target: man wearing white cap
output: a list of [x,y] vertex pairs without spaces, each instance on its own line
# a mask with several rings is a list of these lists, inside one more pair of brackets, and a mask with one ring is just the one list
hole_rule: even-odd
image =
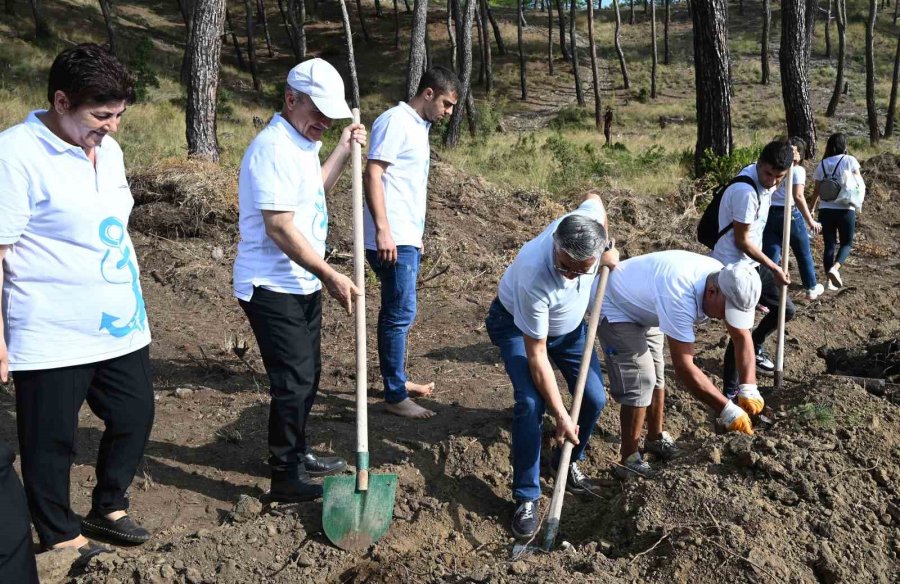
[[[750,331],[754,322],[754,311],[760,295],[761,286],[759,274],[747,264],[723,265],[713,258],[686,251],[671,250],[634,257],[622,262],[610,274],[602,307],[599,335],[606,361],[611,395],[620,403],[621,461],[615,473],[623,479],[635,474],[646,476],[652,472],[650,466],[642,457],[638,447],[645,419],[648,427],[645,450],[664,460],[677,457],[681,452],[669,434],[663,430],[664,384],[663,337],[667,338],[676,375],[694,396],[719,414],[719,421],[727,430],[753,434],[748,413],[757,414],[764,405],[756,386],[755,355]],[[694,325],[709,318],[724,319],[729,334],[735,346],[741,382],[737,405],[726,398],[694,362]]]
[[341,458],[316,456],[306,448],[306,421],[318,390],[321,368],[320,342],[322,286],[350,313],[353,297],[358,291],[349,278],[333,269],[324,259],[328,222],[325,194],[335,185],[349,158],[353,141],[365,146],[367,132],[361,123],[344,127],[337,145],[323,164],[319,162],[320,138],[335,120],[352,117],[344,98],[344,84],[338,72],[323,59],[312,59],[295,66],[288,74],[283,108],[257,136],[244,154],[239,177],[240,240],[234,267],[234,291],[252,326],[271,385],[268,436],[272,500],[287,502],[311,500],[321,496],[322,486],[311,482],[309,478],[342,471],[347,464]]

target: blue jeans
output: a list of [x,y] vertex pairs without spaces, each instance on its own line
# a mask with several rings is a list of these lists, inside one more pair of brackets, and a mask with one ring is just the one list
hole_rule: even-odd
[[[850,253],[855,233],[855,211],[851,209],[819,209],[819,220],[823,225],[824,252],[823,263],[826,274],[835,263],[844,264]],[[838,243],[838,238],[840,243],[837,254],[835,258],[835,249]]]
[[[797,268],[800,273],[803,287],[808,290],[814,288],[817,283],[813,259],[811,253],[809,237],[805,221],[797,209],[793,207],[790,234],[790,245],[796,260]],[[784,206],[771,206],[763,234],[762,252],[777,264],[781,262],[783,225],[784,217]]]
[[413,246],[402,245],[397,247],[397,262],[392,265],[379,260],[377,251],[366,249],[366,258],[381,283],[381,304],[378,321],[377,336],[380,371],[384,382],[386,403],[395,404],[407,399],[405,361],[408,334],[416,315],[416,285],[421,257],[421,250]]
[[[513,410],[512,443],[513,471],[513,498],[517,501],[534,501],[541,496],[539,480],[543,414],[545,410],[545,401],[534,384],[526,355],[523,333],[516,327],[512,316],[496,298],[490,307],[486,322],[487,331],[492,343],[498,347],[513,386],[515,404]],[[579,443],[573,450],[573,460],[584,460],[584,453],[593,430],[605,405],[606,399],[598,357],[593,352],[578,421],[579,427]],[[570,392],[574,392],[586,336],[586,327],[583,321],[575,330],[567,334],[547,338],[547,348],[550,359],[564,375]]]

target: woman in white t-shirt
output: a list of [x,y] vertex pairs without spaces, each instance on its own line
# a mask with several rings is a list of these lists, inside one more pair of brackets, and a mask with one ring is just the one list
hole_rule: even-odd
[[[25,121],[0,134],[0,273],[3,312],[0,318],[0,380],[5,382],[11,370],[16,391],[16,414],[22,474],[32,520],[43,548],[75,547],[83,560],[108,549],[86,539],[85,534],[122,544],[138,544],[150,538],[150,533],[129,517],[127,491],[143,455],[153,422],[154,403],[149,361],[150,336],[134,250],[126,225],[134,202],[127,181],[121,149],[111,137],[135,94],[131,75],[109,50],[94,44],[80,44],[59,53],[50,69],[48,84],[49,109],[31,112]],[[84,401],[104,423],[96,466],[96,480],[89,512],[82,519],[70,508],[70,470],[75,458],[79,411]]]
[[[822,227],[824,246],[824,269],[829,280],[828,289],[835,290],[844,285],[839,271],[850,254],[856,226],[856,209],[849,203],[819,200],[819,210],[818,217]],[[814,172],[815,186],[813,196],[813,206],[819,197],[820,183],[827,178],[835,177],[846,189],[846,181],[856,180],[858,186],[864,185],[860,172],[860,164],[856,158],[848,154],[848,139],[843,133],[835,133],[830,136],[827,142],[823,159],[816,167]]]

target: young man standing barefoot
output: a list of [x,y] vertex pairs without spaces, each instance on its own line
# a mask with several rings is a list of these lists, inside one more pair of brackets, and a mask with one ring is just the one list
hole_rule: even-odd
[[371,143],[365,175],[366,204],[364,218],[366,257],[381,284],[381,305],[378,322],[378,348],[380,369],[384,382],[387,411],[403,417],[423,419],[432,417],[434,412],[416,404],[409,396],[426,396],[432,394],[434,383],[418,384],[407,380],[405,364],[408,333],[416,314],[416,283],[422,252],[430,152],[428,134],[431,124],[451,115],[459,94],[458,79],[454,73],[443,67],[434,67],[423,75],[416,95],[408,103],[402,102],[379,116],[373,124]]

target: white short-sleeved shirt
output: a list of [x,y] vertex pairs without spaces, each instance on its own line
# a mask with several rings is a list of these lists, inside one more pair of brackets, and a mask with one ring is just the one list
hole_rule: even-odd
[[[515,324],[524,334],[536,339],[564,335],[576,329],[583,319],[589,302],[593,275],[580,276],[573,280],[565,279],[555,268],[553,232],[565,216],[550,224],[540,235],[525,244],[501,278],[498,295],[500,302],[513,315]],[[585,215],[603,224],[606,216],[602,203],[595,200],[587,200],[571,213]]]
[[290,259],[267,234],[262,211],[294,211],[293,223],[319,255],[324,256],[328,225],[328,217],[319,154],[321,143],[310,141],[299,133],[279,114],[275,114],[267,127],[263,129],[251,143],[243,157],[239,178],[239,221],[240,239],[233,272],[234,295],[239,299],[249,301],[255,285],[276,292],[305,295],[321,290],[321,283],[316,276]]
[[[776,206],[781,207],[785,206],[785,191],[787,187],[788,177],[786,176],[778,185],[772,194],[771,201],[771,206],[776,207]],[[806,169],[801,165],[795,165],[791,168],[793,169],[793,182],[794,186],[806,184]]]
[[97,362],[125,355],[150,344],[150,334],[134,248],[126,228],[134,202],[126,177],[122,150],[108,134],[95,149],[95,167],[82,148],[65,142],[48,129],[37,116],[44,111],[34,111],[24,121],[0,134],[0,245],[9,246],[5,255],[2,301],[5,338],[11,371],[50,369]]
[[[841,181],[845,172],[854,173],[858,173],[861,167],[857,159],[850,155],[836,155],[822,160],[814,169],[813,178],[816,181],[820,181],[828,177],[834,176],[836,180]],[[822,209],[836,209],[841,210],[854,209],[851,205],[833,202],[829,202],[820,200],[818,205]],[[861,176],[855,175],[858,181],[862,181]]]
[[[711,257],[682,250],[669,250],[633,257],[620,263],[610,274],[600,315],[611,323],[629,322],[646,327],[659,327],[664,334],[678,341],[691,343],[695,342],[694,325],[707,320],[703,307],[703,298],[708,275],[719,271],[724,267],[719,261]],[[592,302],[598,286],[596,281],[592,291]]]
[[[761,249],[764,228],[767,220],[773,188],[767,189],[760,185],[755,162],[742,169],[738,176],[749,176],[756,185],[755,189],[748,184],[738,183],[730,186],[723,194],[719,210],[718,225],[720,231],[735,221],[750,225],[750,241]],[[754,266],[759,265],[736,246],[734,229],[729,229],[717,242],[710,255],[725,265],[738,262],[745,262]]]
[[[382,177],[385,209],[394,244],[422,247],[426,213],[426,199],[430,157],[428,134],[431,124],[420,117],[416,111],[406,103],[401,102],[378,117],[372,126],[368,159],[381,161],[389,164]],[[377,250],[375,226],[367,204],[364,210],[365,249]]]

